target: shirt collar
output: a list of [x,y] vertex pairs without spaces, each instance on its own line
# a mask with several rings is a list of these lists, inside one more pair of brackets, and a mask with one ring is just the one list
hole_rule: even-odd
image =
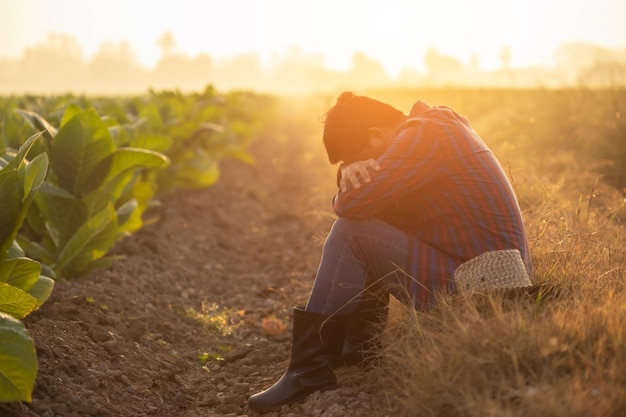
[[429,109],[429,106],[424,102],[420,100],[418,100],[412,107],[410,112],[409,115],[410,118],[417,117],[419,116],[427,110]]

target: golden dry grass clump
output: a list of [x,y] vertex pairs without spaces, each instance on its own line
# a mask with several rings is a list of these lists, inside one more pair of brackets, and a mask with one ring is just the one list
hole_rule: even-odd
[[417,315],[402,310],[401,319],[389,330],[395,341],[387,350],[385,365],[393,396],[397,396],[407,416],[622,416],[626,410],[626,295],[609,292],[600,297],[584,296],[567,299],[549,299],[533,302],[504,300],[499,296],[489,296],[484,299],[449,300],[430,313]]
[[385,339],[389,342],[383,369],[407,416],[626,416],[626,234],[623,228],[609,220],[601,220],[580,224],[575,214],[567,219],[553,206],[527,215],[529,227],[536,234],[533,248],[534,282],[552,285],[559,291],[534,297],[506,297],[500,293],[468,298],[457,296],[444,298],[436,308],[426,313],[419,313],[397,308]]

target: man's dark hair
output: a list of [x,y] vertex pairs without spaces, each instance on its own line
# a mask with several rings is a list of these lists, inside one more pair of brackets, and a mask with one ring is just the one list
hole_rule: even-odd
[[368,145],[368,129],[374,127],[387,127],[394,126],[404,116],[401,111],[389,105],[365,96],[358,96],[350,92],[343,92],[338,98],[336,104],[325,113],[324,121],[323,142],[327,152],[329,160],[332,164],[342,161],[348,156],[358,152]]

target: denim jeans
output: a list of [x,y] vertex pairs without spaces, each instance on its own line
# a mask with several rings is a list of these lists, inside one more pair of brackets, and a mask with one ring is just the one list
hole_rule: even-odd
[[402,231],[376,218],[359,219],[339,218],[333,225],[325,242],[320,263],[306,309],[311,312],[328,315],[332,314],[345,315],[356,311],[365,293],[375,287],[378,294],[382,293],[388,297],[390,293],[402,301],[406,301],[411,278],[407,275],[409,244],[407,235]]

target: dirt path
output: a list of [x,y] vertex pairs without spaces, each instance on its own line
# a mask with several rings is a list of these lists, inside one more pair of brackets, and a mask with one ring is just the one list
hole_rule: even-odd
[[[305,303],[319,259],[322,239],[332,223],[330,199],[334,190],[334,176],[319,145],[298,129],[286,127],[285,142],[270,137],[257,140],[250,149],[258,163],[252,167],[236,161],[223,161],[221,181],[205,190],[179,192],[164,199],[161,207],[149,214],[157,221],[120,243],[113,251],[122,257],[110,268],[66,284],[59,282],[51,299],[25,322],[36,344],[40,367],[32,404],[0,404],[0,416],[116,416],[153,416],[176,417],[255,415],[246,408],[246,397],[272,384],[283,372],[289,356],[292,305]],[[311,396],[308,401],[267,415],[278,416],[394,416],[373,371],[366,375],[352,369],[340,372],[340,389]],[[269,337],[260,325],[265,317],[275,317],[285,322],[285,333]]]

